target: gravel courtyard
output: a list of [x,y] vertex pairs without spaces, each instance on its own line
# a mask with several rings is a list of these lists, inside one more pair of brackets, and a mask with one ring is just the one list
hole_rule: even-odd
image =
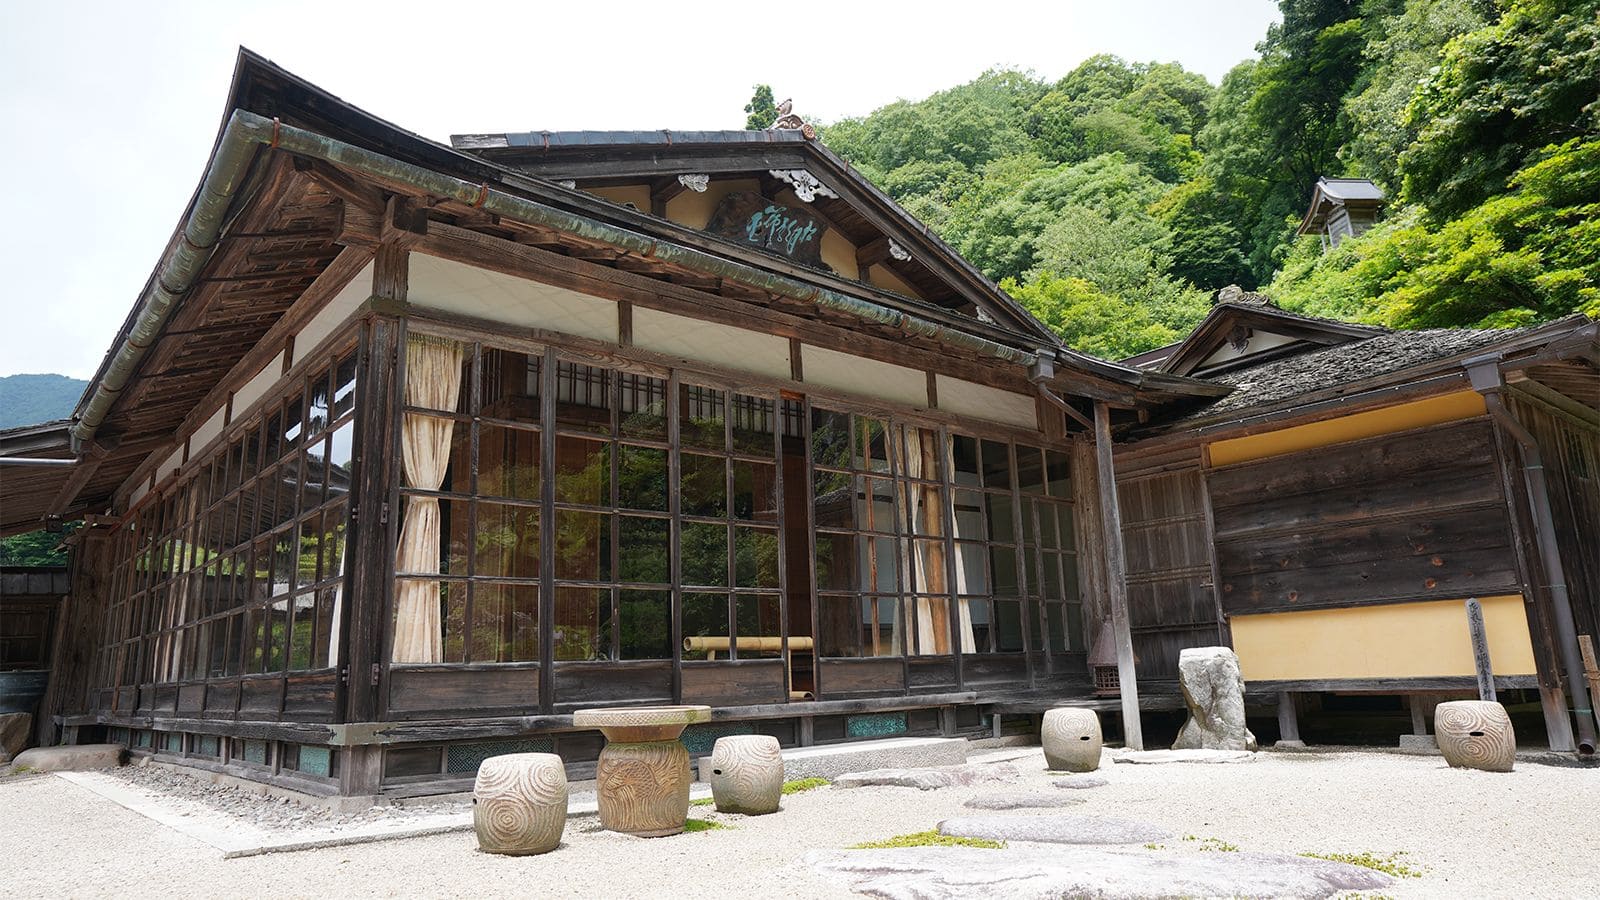
[[[933,828],[943,819],[975,815],[1079,814],[1117,817],[1164,827],[1174,839],[1129,850],[1154,856],[1235,852],[1392,854],[1420,876],[1397,879],[1380,894],[1396,897],[1593,897],[1600,850],[1600,769],[1520,763],[1514,773],[1500,775],[1449,769],[1439,757],[1374,752],[1262,753],[1249,762],[1229,764],[1102,765],[1105,786],[1069,791],[1054,787],[1037,747],[976,754],[972,762],[1014,765],[1020,773],[1012,782],[924,791],[901,787],[823,788],[786,797],[782,813],[763,817],[722,816],[700,805],[690,815],[729,827],[659,839],[639,839],[601,831],[594,816],[569,819],[563,847],[543,857],[511,858],[479,854],[470,831],[225,861],[211,848],[58,777],[30,775],[0,779],[0,897],[172,896],[176,887],[245,897],[443,896],[810,898],[854,896],[847,882],[816,872],[802,860],[806,854]],[[979,812],[963,805],[975,796],[1015,791],[1062,792],[1084,801],[1062,809]],[[1001,854],[1027,846],[1013,842],[1008,850],[959,850],[971,854]]]

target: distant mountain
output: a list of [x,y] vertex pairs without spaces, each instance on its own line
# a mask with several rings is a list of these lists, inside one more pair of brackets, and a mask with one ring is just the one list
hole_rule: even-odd
[[40,423],[69,417],[88,382],[56,374],[19,374],[0,377],[0,429]]

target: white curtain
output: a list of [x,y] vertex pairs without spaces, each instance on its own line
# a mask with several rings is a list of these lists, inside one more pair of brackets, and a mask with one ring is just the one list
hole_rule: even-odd
[[[920,596],[914,600],[914,626],[918,653],[923,655],[950,653],[948,618],[951,603],[957,607],[961,652],[972,652],[975,646],[971,617],[965,602],[951,595],[946,563],[947,545],[944,539],[944,503],[951,499],[943,495],[950,488],[908,482],[907,501],[914,534],[940,537],[936,540],[911,541],[909,552],[917,554],[913,589],[917,594],[944,595],[950,599]],[[937,432],[907,426],[905,433],[907,451],[905,475],[909,478],[938,479],[938,459],[942,442]],[[957,566],[958,590],[963,575]]]
[[[463,355],[462,346],[456,341],[414,334],[407,339],[405,402],[409,406],[452,412],[457,408]],[[431,663],[441,661],[443,653],[438,581],[408,578],[398,582],[392,661],[398,663]],[[405,413],[402,432],[404,486],[420,490],[439,490],[448,468],[454,422],[445,418]],[[396,568],[400,572],[437,574],[439,570],[441,519],[438,499],[430,497],[408,496],[396,559]]]

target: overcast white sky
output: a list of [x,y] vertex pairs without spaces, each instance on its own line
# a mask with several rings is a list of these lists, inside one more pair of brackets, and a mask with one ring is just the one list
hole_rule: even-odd
[[238,45],[249,47],[354,104],[437,141],[462,132],[585,128],[742,128],[742,107],[757,82],[769,83],[807,118],[825,121],[869,112],[898,98],[917,99],[998,66],[1016,66],[1055,79],[1095,52],[1111,52],[1132,60],[1178,61],[1215,81],[1252,51],[1278,13],[1272,0],[1059,0],[1039,4],[990,0],[917,4],[856,2],[639,3],[337,2],[8,2],[0,15],[0,170],[7,177],[10,207],[0,223],[6,289],[0,297],[0,375],[38,371],[90,377],[147,278],[201,175],[218,125]]

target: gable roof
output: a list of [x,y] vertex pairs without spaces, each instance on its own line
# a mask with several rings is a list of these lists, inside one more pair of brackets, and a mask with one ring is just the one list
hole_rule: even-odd
[[[452,148],[530,175],[554,181],[590,182],[599,178],[614,183],[634,179],[672,180],[679,174],[770,177],[778,171],[804,169],[829,189],[806,201],[864,252],[874,247],[874,257],[941,306],[976,309],[996,324],[1055,343],[1057,336],[927,227],[825,145],[797,129],[691,131],[540,131],[451,135]],[[905,260],[891,255],[889,242],[909,254]]]
[[[1273,333],[1293,340],[1287,345],[1271,352],[1277,357],[1321,346],[1341,344],[1385,333],[1387,329],[1298,314],[1283,310],[1265,296],[1231,287],[1218,292],[1218,301],[1202,322],[1182,341],[1154,365],[1159,371],[1186,376],[1209,377],[1200,374],[1205,362],[1229,341],[1229,336],[1241,328]],[[1156,350],[1123,361],[1130,364],[1150,364],[1146,358],[1156,355]],[[1233,366],[1241,365],[1254,355],[1245,355]]]
[[1317,180],[1308,209],[1296,231],[1297,236],[1311,233],[1324,224],[1329,214],[1337,207],[1376,209],[1382,206],[1386,198],[1384,191],[1370,180],[1359,178],[1331,178],[1324,176]]

